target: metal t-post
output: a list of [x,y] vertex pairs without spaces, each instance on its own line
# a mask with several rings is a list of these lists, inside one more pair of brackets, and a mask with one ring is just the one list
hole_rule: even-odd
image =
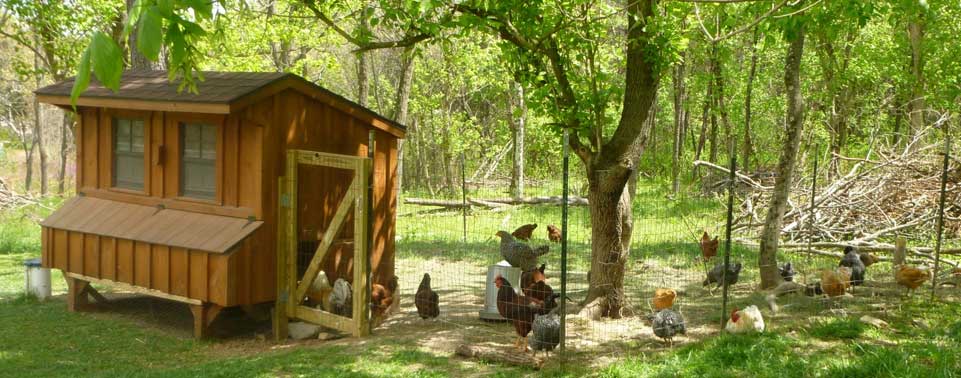
[[935,262],[932,282],[931,297],[931,301],[935,300],[938,283],[938,276],[940,264],[940,256],[942,247],[946,196],[946,185],[950,160],[950,153],[951,143],[950,134],[945,130],[945,147],[941,180],[937,229],[935,252]]
[[569,132],[565,129],[563,134],[562,143],[563,158],[562,175],[562,212],[561,235],[561,292],[560,315],[560,337],[559,344],[560,352],[562,356],[566,349],[566,313],[567,291],[567,276],[568,230],[569,166]]
[[463,239],[463,243],[467,244],[467,212],[468,210],[466,196],[467,191],[466,182],[466,163],[465,154],[462,152],[460,156],[461,163],[462,183],[462,221]]
[[723,291],[721,324],[721,328],[724,329],[728,317],[727,312],[728,304],[729,286],[727,278],[727,274],[730,266],[731,244],[731,233],[733,218],[733,211],[734,193],[736,189],[736,156],[732,152],[731,157],[728,193],[727,219],[726,224],[726,244],[724,260],[724,267],[722,275]]

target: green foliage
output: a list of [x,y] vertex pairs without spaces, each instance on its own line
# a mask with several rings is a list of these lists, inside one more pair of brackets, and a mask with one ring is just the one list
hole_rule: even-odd
[[834,318],[829,320],[822,320],[814,322],[808,332],[813,336],[822,339],[856,339],[860,337],[867,327],[857,319],[851,318]]

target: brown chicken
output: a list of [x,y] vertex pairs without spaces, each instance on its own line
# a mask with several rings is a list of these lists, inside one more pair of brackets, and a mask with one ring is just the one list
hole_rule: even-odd
[[821,278],[820,285],[822,292],[830,297],[842,296],[851,285],[851,280],[852,270],[847,267],[839,267],[835,270],[823,270],[821,273]]
[[556,243],[561,241],[562,234],[560,228],[557,227],[553,225],[548,225],[547,228],[548,234],[548,238],[551,242],[555,242]]
[[529,241],[532,235],[534,230],[537,228],[537,224],[526,224],[516,229],[511,235],[516,239],[520,240]]
[[394,276],[386,285],[376,284],[371,285],[371,322],[375,327],[381,324],[391,312],[394,303],[398,301],[397,295],[399,294],[398,287],[398,277]]
[[859,254],[860,261],[864,264],[865,267],[868,267],[878,262],[880,262],[880,259],[876,256],[872,254],[865,252]]
[[656,288],[655,291],[653,303],[655,312],[665,309],[673,308],[673,304],[676,297],[676,291],[672,289],[666,288]]
[[895,277],[896,281],[900,286],[905,287],[908,292],[909,293],[921,286],[926,281],[931,278],[929,272],[926,270],[916,268],[906,265],[900,265],[895,272]]
[[546,277],[545,272],[546,265],[542,263],[539,268],[532,270],[523,272],[520,280],[521,284],[521,288],[524,294],[530,296],[530,289],[534,283],[544,281],[546,281]]
[[[514,344],[520,351],[527,351],[527,337],[530,333],[532,329],[535,316],[549,314],[549,310],[545,308],[543,304],[532,298],[516,294],[509,281],[501,275],[497,275],[494,282],[498,289],[497,298],[497,305],[498,313],[503,317],[511,321],[518,337]],[[551,303],[556,296],[555,293],[550,299]]]
[[719,240],[716,235],[712,240],[709,235],[705,230],[702,237],[700,242],[700,246],[704,260],[709,260],[717,255],[718,248],[719,244]]

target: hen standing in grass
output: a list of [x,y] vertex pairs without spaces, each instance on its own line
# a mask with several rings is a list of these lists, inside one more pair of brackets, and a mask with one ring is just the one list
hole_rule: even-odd
[[[497,296],[497,305],[498,313],[503,317],[511,321],[514,327],[518,338],[515,342],[514,346],[519,348],[519,350],[526,351],[527,347],[527,338],[532,329],[535,316],[547,314],[550,311],[543,307],[543,304],[532,298],[516,294],[513,287],[507,279],[500,275],[497,275],[494,282],[498,289]],[[555,293],[550,299],[551,303],[557,296]]]
[[673,337],[679,334],[686,334],[686,328],[684,319],[679,313],[671,309],[662,309],[655,314],[652,324],[653,333],[658,337],[669,343],[673,346]]
[[548,238],[551,242],[555,242],[556,243],[560,242],[562,236],[561,231],[559,228],[553,225],[548,225],[547,228],[548,234]]
[[851,282],[852,270],[847,267],[839,267],[834,270],[822,270],[820,285],[822,292],[830,297],[835,297],[843,295],[850,286]]
[[529,241],[532,235],[534,230],[537,228],[537,224],[528,224],[519,227],[510,235],[519,240]]
[[906,265],[900,265],[895,272],[895,278],[897,283],[901,286],[906,288],[909,294],[920,286],[931,277],[928,271],[916,268]]
[[350,284],[342,278],[338,278],[334,284],[330,296],[331,313],[350,318],[352,317],[352,309],[353,305],[352,298],[352,288]]
[[415,306],[417,309],[418,315],[423,319],[433,319],[439,316],[439,296],[431,287],[431,278],[429,274],[425,273],[415,295]]
[[707,275],[707,278],[703,281],[702,286],[706,286],[712,283],[717,283],[717,287],[721,287],[726,283],[721,281],[725,280],[727,285],[733,285],[737,283],[740,272],[742,268],[742,264],[739,262],[730,265],[725,278],[724,272],[725,264],[721,263],[717,264]]
[[763,317],[757,306],[752,305],[740,310],[735,308],[732,312],[731,316],[725,327],[725,330],[731,333],[763,332],[765,328]]
[[837,266],[851,268],[851,285],[855,286],[859,286],[863,284],[865,277],[866,270],[865,265],[861,260],[860,256],[855,248],[851,246],[846,246],[844,250],[844,255]]
[[785,282],[793,282],[794,277],[796,273],[791,262],[787,262],[779,268],[780,275]]
[[705,261],[709,260],[717,255],[718,248],[719,244],[719,240],[716,235],[712,241],[707,231],[705,231],[702,236],[700,243],[700,247],[702,252],[702,256]]
[[560,319],[557,312],[553,311],[546,315],[535,315],[532,328],[532,337],[528,339],[530,348],[535,352],[542,350],[549,356],[551,351],[555,349],[559,344],[560,340]]
[[520,268],[523,271],[529,271],[535,269],[537,265],[537,258],[549,252],[549,248],[547,245],[534,248],[525,243],[516,241],[514,237],[505,231],[499,231],[495,234],[501,238],[500,248],[500,252],[503,258],[512,266]]

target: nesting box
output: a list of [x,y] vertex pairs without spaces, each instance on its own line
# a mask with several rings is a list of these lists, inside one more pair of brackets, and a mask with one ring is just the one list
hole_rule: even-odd
[[[42,222],[42,266],[62,270],[68,281],[70,310],[83,306],[90,296],[102,298],[88,283],[96,282],[190,304],[195,316],[195,335],[200,336],[222,308],[272,302],[278,297],[277,266],[281,179],[289,169],[287,158],[293,150],[367,158],[370,153],[370,233],[369,264],[373,283],[385,283],[394,275],[397,145],[406,132],[403,126],[293,74],[205,72],[196,93],[178,92],[178,82],[169,82],[167,72],[125,72],[116,93],[94,81],[73,107],[69,99],[73,79],[36,90],[39,101],[76,111],[77,195]],[[296,212],[296,223],[289,228],[300,243],[315,243],[322,238],[350,184],[351,174],[335,168],[292,165],[298,174],[296,203],[289,204]],[[351,226],[340,231],[320,267],[332,282],[340,277],[350,280],[353,262]],[[371,131],[375,148],[370,151]]]

